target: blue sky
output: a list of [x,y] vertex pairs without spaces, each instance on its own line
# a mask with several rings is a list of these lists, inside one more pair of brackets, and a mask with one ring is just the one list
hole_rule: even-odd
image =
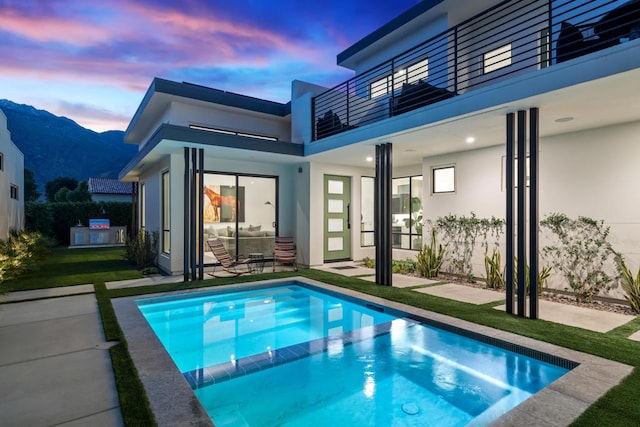
[[331,86],[352,77],[352,73],[335,65],[337,54],[369,33],[416,4],[420,0],[329,0],[315,1],[293,0],[107,0],[99,2],[80,0],[0,0],[0,97],[65,116],[92,130],[125,129],[153,78],[159,77],[177,81],[185,81],[281,102],[290,101],[290,82],[295,79]]

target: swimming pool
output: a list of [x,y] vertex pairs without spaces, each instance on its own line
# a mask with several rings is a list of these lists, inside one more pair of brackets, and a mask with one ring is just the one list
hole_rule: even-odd
[[212,418],[218,426],[250,425],[390,425],[486,425],[568,371],[568,366],[561,367],[405,318],[402,313],[374,305],[326,294],[294,282],[284,282],[270,287],[221,293],[214,292],[137,300],[138,306]]

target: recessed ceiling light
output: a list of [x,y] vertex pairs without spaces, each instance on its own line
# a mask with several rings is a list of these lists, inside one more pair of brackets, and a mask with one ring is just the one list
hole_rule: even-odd
[[410,149],[406,149],[403,151],[408,152],[416,152],[414,151],[416,150],[412,149],[408,148]]
[[466,138],[466,143],[470,144],[475,142],[475,138],[471,136]]
[[575,117],[568,116],[566,117],[562,117],[555,120],[555,122],[560,123],[569,122],[575,119],[573,118]]
[[373,157],[369,156],[367,156],[366,159],[367,162],[371,162],[373,161]]

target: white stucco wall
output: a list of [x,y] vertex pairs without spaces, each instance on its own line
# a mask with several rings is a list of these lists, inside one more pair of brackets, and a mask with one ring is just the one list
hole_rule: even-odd
[[[0,239],[6,239],[11,230],[21,230],[24,226],[24,155],[12,141],[10,133],[7,127],[7,118],[0,109],[0,151],[3,157],[3,167],[0,171]],[[17,200],[10,197],[10,191],[11,185],[17,186],[18,190],[18,196]]]
[[[637,170],[637,163],[640,158],[640,122],[540,138],[539,216],[541,220],[550,213],[563,213],[572,218],[583,216],[603,221],[612,230],[609,239],[616,251],[623,253],[632,271],[637,271],[640,261],[640,199],[635,196],[640,180]],[[423,171],[425,179],[424,196],[425,219],[434,220],[447,214],[468,215],[473,211],[479,217],[505,217],[505,195],[503,187],[503,165],[504,147],[500,145],[488,148],[427,158],[423,159]],[[456,193],[431,195],[431,168],[451,164],[456,166]],[[474,273],[484,277],[481,252],[474,259]],[[567,286],[556,276],[550,283],[559,288]],[[544,231],[541,235],[541,246],[545,246],[546,236]],[[612,296],[621,297],[620,290],[612,292]]]

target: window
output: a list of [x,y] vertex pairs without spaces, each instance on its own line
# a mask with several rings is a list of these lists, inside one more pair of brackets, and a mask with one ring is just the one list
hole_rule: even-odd
[[550,50],[551,52],[550,45],[549,29],[545,28],[539,31],[539,68],[541,69],[550,66],[551,59]]
[[145,231],[146,221],[146,193],[145,184],[141,182],[140,187],[140,195],[139,193],[140,201],[140,228]]
[[3,171],[4,169],[4,162],[3,153],[0,152],[0,171]]
[[11,184],[10,187],[10,198],[13,199],[18,200],[19,196],[19,190],[18,186]]
[[257,139],[272,141],[278,141],[277,137],[262,135],[243,132],[235,131],[231,131],[222,129],[214,128],[198,125],[190,125],[189,128],[197,130],[200,130],[222,134],[239,136]]
[[455,166],[448,166],[444,167],[432,168],[432,194],[443,193],[451,193],[455,192]]
[[393,178],[392,183],[392,246],[398,248],[419,250],[422,246],[422,192],[423,176],[413,176],[402,178]]
[[512,54],[511,49],[511,43],[484,54],[483,59],[483,65],[485,74],[492,72],[505,67],[511,65],[511,58]]
[[428,75],[429,65],[428,58],[415,63],[404,68],[399,69],[393,76],[387,76],[371,83],[370,87],[371,99],[390,94],[392,85],[394,86],[393,90],[397,90],[401,89],[403,84],[409,84],[417,82],[421,80],[427,79]]
[[375,246],[374,217],[375,208],[374,204],[375,184],[375,178],[371,177],[362,177],[361,180],[361,242],[360,241],[362,247],[371,246]]
[[170,253],[170,179],[169,172],[162,172],[162,253]]

